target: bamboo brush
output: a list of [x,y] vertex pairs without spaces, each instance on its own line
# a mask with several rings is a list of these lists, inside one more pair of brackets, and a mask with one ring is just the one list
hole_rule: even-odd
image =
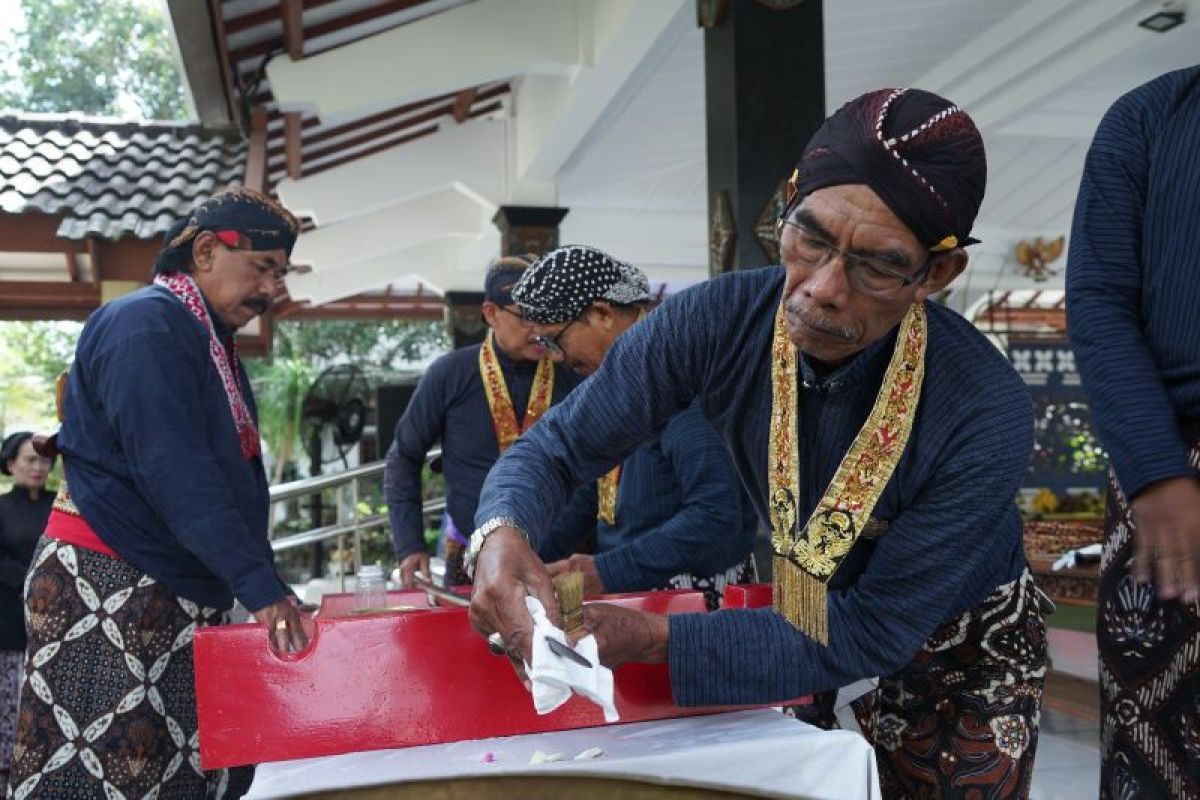
[[553,580],[563,621],[563,631],[569,634],[583,625],[582,605],[584,590],[584,574],[579,571],[571,571],[556,576]]

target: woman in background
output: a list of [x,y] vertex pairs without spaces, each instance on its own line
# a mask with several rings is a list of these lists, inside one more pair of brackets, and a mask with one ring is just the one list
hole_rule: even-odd
[[36,544],[44,529],[53,503],[53,495],[44,489],[53,461],[34,452],[31,432],[23,431],[8,435],[0,446],[0,472],[12,479],[12,490],[0,496],[0,793],[5,788],[11,762],[26,641],[24,618],[23,586]]

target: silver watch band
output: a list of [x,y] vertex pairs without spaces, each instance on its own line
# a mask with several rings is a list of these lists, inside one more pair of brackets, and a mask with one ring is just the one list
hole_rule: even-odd
[[474,578],[475,563],[485,540],[492,532],[502,527],[512,527],[520,530],[520,525],[516,520],[510,517],[496,517],[486,521],[472,533],[467,551],[464,557],[464,569],[469,577]]

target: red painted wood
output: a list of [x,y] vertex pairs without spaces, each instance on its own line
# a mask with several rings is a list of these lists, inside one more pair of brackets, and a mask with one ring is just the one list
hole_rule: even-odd
[[726,587],[722,602],[722,608],[758,608],[771,606],[773,601],[772,584],[765,583],[757,584],[740,584]]
[[[305,653],[280,657],[271,652],[260,624],[248,624],[198,630],[194,641],[201,761],[206,770],[242,764],[603,725],[601,709],[577,696],[552,714],[537,716],[529,695],[515,677],[507,659],[490,654],[485,642],[469,626],[465,608],[440,608],[347,617],[352,597],[328,596],[310,631],[313,642]],[[626,664],[615,672],[615,702],[623,723],[701,714],[727,709],[680,708],[672,702],[667,665]],[[687,591],[609,596],[604,600],[657,613],[700,612],[704,608],[702,594]],[[388,604],[426,606],[422,592],[391,592]]]

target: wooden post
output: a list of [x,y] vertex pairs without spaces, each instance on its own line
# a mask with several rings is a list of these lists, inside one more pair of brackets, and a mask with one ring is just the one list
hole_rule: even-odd
[[778,262],[774,220],[779,210],[779,190],[801,155],[804,146],[825,118],[822,0],[796,2],[700,1],[700,22],[705,28],[705,63],[710,245],[710,271],[715,274],[733,269],[748,269]]
[[266,179],[266,133],[267,117],[265,109],[256,106],[251,113],[251,128],[249,137],[247,161],[244,179],[245,186],[260,191],[264,191]]

